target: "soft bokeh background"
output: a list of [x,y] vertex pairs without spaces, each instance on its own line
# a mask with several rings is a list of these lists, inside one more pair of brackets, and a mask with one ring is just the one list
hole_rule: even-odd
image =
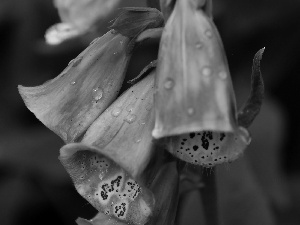
[[[256,51],[263,47],[266,47],[262,63],[262,69],[266,87],[266,97],[261,113],[251,128],[253,141],[242,159],[235,163],[219,167],[215,172],[217,179],[221,217],[224,224],[232,225],[249,224],[271,224],[294,225],[300,224],[300,149],[298,128],[300,124],[300,104],[298,100],[300,81],[300,27],[299,20],[300,0],[239,0],[214,0],[214,19],[222,37],[234,83],[239,107],[247,97],[249,90],[252,59]],[[69,61],[77,56],[97,34],[90,34],[85,37],[72,40],[53,48],[44,43],[44,33],[49,26],[59,21],[58,15],[50,0],[0,0],[0,71],[1,76],[0,89],[0,225],[39,224],[74,224],[77,217],[92,218],[97,211],[77,194],[67,174],[57,159],[59,148],[64,144],[59,138],[41,124],[26,108],[17,91],[17,85],[35,86],[55,77],[62,71]],[[178,224],[205,224],[202,217],[199,191],[188,193],[178,219]],[[151,60],[156,58],[157,43],[149,42],[137,48],[127,73],[133,78]],[[145,6],[145,2],[140,0],[123,0],[121,6]],[[103,34],[114,15],[111,15],[104,23],[98,34]]]

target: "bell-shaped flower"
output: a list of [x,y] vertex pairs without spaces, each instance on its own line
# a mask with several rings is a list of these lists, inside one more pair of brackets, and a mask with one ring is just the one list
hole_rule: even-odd
[[19,91],[28,109],[46,126],[57,134],[66,142],[72,142],[77,140],[90,125],[112,102],[116,98],[124,80],[127,65],[131,56],[129,43],[130,39],[112,30],[90,44],[90,46],[69,63],[68,67],[57,77],[40,86],[34,87],[27,87],[19,86]]
[[236,126],[236,103],[228,66],[220,37],[217,30],[212,21],[201,8],[205,6],[204,1],[184,0],[177,0],[174,9],[167,22],[162,35],[158,58],[156,86],[158,90],[155,96],[155,126],[152,135],[156,138],[206,130],[228,132],[233,132]]
[[81,142],[87,144],[94,146],[98,148],[126,170],[134,177],[136,177],[144,170],[147,165],[153,150],[153,142],[151,134],[154,124],[153,101],[155,71],[149,74],[149,75],[126,91],[105,110],[98,119],[94,121],[85,134]]
[[115,218],[123,222],[129,223],[137,225],[146,223],[149,219],[152,213],[154,204],[154,198],[152,192],[145,187],[142,182],[132,178],[129,174],[112,159],[105,154],[101,154],[101,149],[92,146],[79,143],[71,143],[61,147],[59,159],[67,171],[70,175],[79,194],[83,196],[92,205],[101,212],[107,215]]
[[108,16],[121,0],[54,0],[54,3],[58,10],[62,23],[57,24],[53,26],[47,31],[45,36],[46,40],[49,44],[58,44],[67,39],[69,39],[85,33],[95,27],[98,21]]
[[203,131],[199,131],[167,138],[167,149],[175,156],[189,163],[210,167],[226,162],[231,162],[239,157],[244,151],[248,144],[250,144],[251,139],[246,128],[250,126],[252,122],[259,112],[263,99],[264,87],[263,80],[260,71],[260,61],[264,48],[255,55],[253,63],[251,89],[250,97],[240,111],[238,115],[239,127],[235,128],[233,132]]
[[25,87],[19,86],[19,91],[30,111],[34,113],[38,119],[62,138],[66,142],[75,142],[80,137],[97,117],[115,100],[122,85],[126,71],[127,65],[130,59],[136,39],[140,33],[149,28],[155,28],[163,25],[163,19],[161,14],[158,10],[141,8],[125,8],[114,22],[112,26],[113,30],[104,35],[100,38],[95,39],[78,57],[70,62],[68,67],[57,77],[40,86],[34,87]]

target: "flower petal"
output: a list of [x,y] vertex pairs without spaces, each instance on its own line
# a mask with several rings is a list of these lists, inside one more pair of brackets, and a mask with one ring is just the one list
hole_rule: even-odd
[[57,45],[61,43],[66,40],[76,37],[82,33],[70,24],[66,23],[59,23],[52,26],[46,31],[45,38],[47,43],[51,45]]
[[77,224],[80,225],[127,225],[127,223],[125,223],[121,222],[116,219],[104,214],[104,213],[99,212],[93,219],[89,220],[84,219],[82,218],[78,218],[76,221]]
[[57,134],[66,142],[72,142],[78,139],[90,125],[111,103],[116,98],[125,77],[125,70],[131,55],[128,51],[128,47],[129,39],[120,34],[117,34],[112,30],[96,40],[75,59],[70,62],[68,67],[57,77],[40,86],[34,87],[27,87],[19,86],[19,91],[29,110],[34,113],[39,120],[46,126]]
[[127,7],[122,9],[121,13],[119,15],[115,20],[113,24],[113,25],[109,28],[114,29],[123,35],[132,38],[136,38],[139,34],[147,29],[157,28],[163,26],[164,22],[161,12],[158,10],[153,8],[141,7]]
[[167,149],[178,158],[187,162],[194,164],[201,165],[206,167],[210,167],[226,162],[231,162],[237,159],[244,151],[246,147],[250,144],[251,140],[250,136],[247,130],[243,127],[239,127],[234,133],[230,132],[217,132],[205,131],[187,134],[169,138],[168,147]]
[[57,7],[62,21],[69,24],[73,25],[76,29],[82,32],[88,30],[96,24],[96,22],[105,17],[108,16],[120,1],[121,0],[55,0],[54,2],[56,7]]
[[151,132],[154,124],[154,115],[152,109],[153,103],[154,81],[154,71],[124,93],[90,126],[82,140],[82,143],[89,144],[95,146],[114,160],[134,177],[140,174],[144,169],[146,167],[152,153],[153,147]]
[[148,220],[151,214],[154,203],[154,198],[152,193],[139,182],[135,180],[123,169],[111,159],[105,155],[99,153],[98,149],[87,145],[75,143],[71,143],[62,147],[60,151],[60,160],[70,175],[79,194],[83,196],[88,201],[99,211],[116,218],[123,222],[127,222],[135,224],[145,224]]
[[228,67],[222,44],[217,30],[210,18],[200,9],[195,5],[195,1],[189,0],[178,0],[172,13],[165,27],[161,40],[157,69],[157,77],[156,84],[158,91],[155,97],[155,102],[156,116],[155,127],[152,133],[153,137],[157,138],[185,133],[207,130],[232,132],[236,126],[236,112],[235,99]]

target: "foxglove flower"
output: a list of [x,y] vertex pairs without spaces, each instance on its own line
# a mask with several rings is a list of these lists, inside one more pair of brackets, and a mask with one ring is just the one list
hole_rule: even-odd
[[59,159],[70,175],[79,194],[83,196],[88,201],[97,209],[101,212],[120,220],[121,221],[136,224],[145,224],[148,220],[152,212],[154,201],[153,195],[142,183],[135,180],[112,159],[101,153],[101,150],[94,147],[78,143],[71,143],[61,148]]
[[255,56],[253,62],[252,74],[251,91],[249,98],[238,114],[238,121],[239,127],[234,130],[234,132],[199,131],[168,138],[167,145],[168,150],[177,157],[187,162],[198,165],[201,165],[205,167],[211,167],[226,162],[231,162],[237,159],[241,155],[243,154],[245,148],[250,144],[251,138],[246,128],[249,127],[259,112],[262,103],[264,90],[264,86],[260,70],[260,61],[264,50],[264,49],[259,50]]
[[53,26],[47,31],[45,36],[46,40],[49,44],[59,44],[65,40],[81,35],[89,31],[96,26],[96,23],[110,14],[120,1],[121,0],[54,0],[54,3],[58,10],[62,23],[57,24]]
[[202,1],[184,0],[178,0],[172,13],[167,22],[162,35],[159,52],[156,84],[158,91],[155,97],[156,116],[155,123],[155,127],[152,134],[156,138],[206,130],[232,132],[236,129],[236,114],[235,99],[228,67],[222,44],[217,30],[211,20],[200,7],[204,6]]
[[[127,65],[130,59],[135,42],[136,37],[147,28],[155,28],[163,25],[163,20],[160,12],[154,9],[136,8],[128,8],[123,10],[120,16],[123,20],[117,18],[112,26],[113,30],[104,35],[100,38],[95,39],[78,57],[70,62],[68,67],[56,78],[38,87],[27,87],[19,86],[19,91],[29,110],[35,114],[38,119],[62,138],[66,142],[74,142],[82,135],[91,124],[112,102],[117,96],[123,82],[126,71]],[[130,20],[131,23],[125,22]],[[145,16],[149,14],[149,18]]]
[[40,86],[34,87],[27,87],[19,86],[19,91],[26,105],[42,123],[57,134],[66,142],[73,142],[77,140],[90,125],[112,102],[116,98],[124,79],[127,65],[131,55],[130,50],[128,52],[130,39],[112,30],[100,38],[96,39],[93,43],[73,60],[69,64],[67,68],[57,77]]

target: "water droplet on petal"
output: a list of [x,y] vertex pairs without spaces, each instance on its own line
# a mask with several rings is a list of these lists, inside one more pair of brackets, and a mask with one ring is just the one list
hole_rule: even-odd
[[121,114],[122,110],[121,108],[117,107],[118,108],[114,108],[111,113],[113,115],[111,116],[117,117]]
[[196,48],[200,49],[203,45],[202,44],[201,42],[197,42],[196,44]]
[[222,79],[226,79],[227,75],[228,74],[224,71],[223,71],[219,73],[219,77]]
[[210,30],[206,30],[205,33],[205,35],[209,38],[213,37],[212,36],[212,32]]
[[130,114],[123,120],[130,124],[132,123],[136,120],[137,116],[133,114]]
[[128,112],[132,112],[134,107],[134,105],[130,104],[126,107],[126,109]]
[[75,67],[80,64],[81,60],[82,62],[83,57],[78,57],[74,59],[73,62],[72,66]]
[[193,115],[195,111],[193,108],[188,108],[188,110],[187,110],[189,115]]
[[72,80],[71,85],[75,85],[76,83],[77,82],[73,81]]
[[140,143],[141,141],[141,139],[137,139],[136,138],[135,143]]
[[99,101],[102,97],[103,96],[103,92],[102,89],[98,88],[94,88],[96,89],[93,89],[93,96],[95,101]]
[[204,67],[202,70],[202,74],[205,76],[209,76],[213,73],[212,72],[211,68],[207,67]]
[[91,46],[93,44],[101,38],[99,37],[95,38],[90,44]]
[[152,103],[148,103],[145,108],[148,112],[149,111],[152,109],[153,105]]
[[171,78],[167,78],[164,84],[165,89],[172,89],[174,86],[174,82]]
[[69,65],[73,63],[74,61],[74,59],[73,59],[67,64]]
[[240,134],[239,134],[241,138],[245,143],[247,145],[249,145],[250,144],[252,140],[250,135],[248,131],[243,127],[239,127],[239,130]]

